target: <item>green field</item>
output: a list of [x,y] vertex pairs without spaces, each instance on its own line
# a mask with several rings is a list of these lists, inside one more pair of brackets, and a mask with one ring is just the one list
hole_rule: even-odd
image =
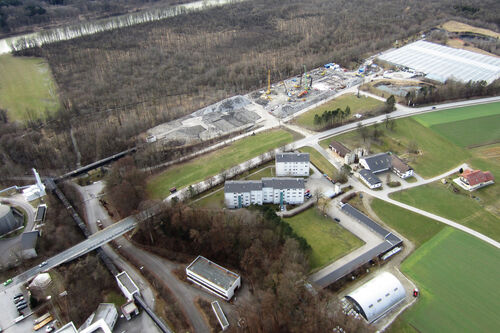
[[338,174],[338,172],[336,168],[323,156],[315,149],[311,147],[303,147],[299,149],[302,152],[311,154],[310,155],[310,162],[317,168],[322,172],[325,173],[331,177],[331,178],[335,178]]
[[450,186],[437,182],[390,194],[390,197],[394,199],[415,207],[419,208],[462,224],[488,236],[500,242],[500,218],[496,215],[483,208],[484,202],[472,198],[464,191],[455,194]]
[[316,208],[311,208],[293,217],[284,219],[298,235],[306,239],[312,249],[310,255],[310,262],[311,270],[317,269],[347,254],[357,248],[363,245],[362,241],[328,217],[324,217]]
[[296,118],[297,124],[303,127],[315,130],[314,118],[317,113],[320,117],[324,111],[340,108],[344,110],[348,105],[351,110],[351,117],[357,113],[363,114],[367,112],[373,111],[383,106],[384,102],[375,99],[370,97],[362,96],[358,97],[354,94],[345,94],[331,101],[317,107],[303,114]]
[[463,147],[475,146],[485,144],[495,143],[500,141],[500,114],[487,116],[477,118],[445,123],[431,126],[430,128],[457,145]]
[[284,130],[275,130],[262,133],[239,140],[226,147],[184,163],[173,165],[160,174],[149,178],[147,187],[149,195],[154,198],[163,198],[169,195],[169,189],[173,187],[182,188],[210,177],[241,163],[273,149],[284,145],[291,142],[295,139],[293,134]]
[[437,222],[434,220],[386,202],[382,200],[374,198],[371,204],[372,208],[377,215],[385,224],[394,229],[412,242],[413,242],[417,248],[431,238],[444,228],[444,224]]
[[420,299],[417,303],[401,315],[388,331],[395,332],[496,332],[500,326],[500,317],[497,312],[500,307],[500,291],[498,283],[500,274],[500,251],[486,243],[472,236],[454,229],[447,227],[423,245],[402,264],[402,271],[414,281],[421,291]]
[[430,126],[446,123],[483,117],[500,114],[500,101],[495,103],[485,104],[467,107],[444,110],[437,112],[426,113],[421,115],[415,116],[414,117],[418,122],[427,127],[432,127]]
[[32,120],[45,117],[47,112],[54,112],[61,106],[57,94],[57,88],[52,77],[48,64],[41,58],[15,57],[8,54],[0,56],[0,108],[6,109],[10,120],[19,121]]

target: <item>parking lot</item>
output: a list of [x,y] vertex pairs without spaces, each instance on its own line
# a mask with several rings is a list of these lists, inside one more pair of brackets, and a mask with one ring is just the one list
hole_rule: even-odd
[[1,332],[16,333],[14,332],[25,333],[33,330],[33,319],[31,316],[31,310],[28,306],[20,312],[27,318],[15,324],[15,319],[19,317],[20,315],[14,302],[14,298],[17,294],[22,293],[25,301],[28,302],[27,291],[22,289],[22,284],[14,286],[9,286],[9,288],[1,287],[3,290],[0,299],[0,307],[2,310],[2,316],[0,316],[0,327],[3,331]]

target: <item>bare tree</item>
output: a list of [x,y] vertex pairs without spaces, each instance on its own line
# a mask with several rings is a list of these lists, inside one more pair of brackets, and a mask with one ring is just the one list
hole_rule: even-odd
[[321,190],[319,189],[315,189],[313,193],[314,198],[316,203],[318,203],[321,198],[323,198],[323,194]]

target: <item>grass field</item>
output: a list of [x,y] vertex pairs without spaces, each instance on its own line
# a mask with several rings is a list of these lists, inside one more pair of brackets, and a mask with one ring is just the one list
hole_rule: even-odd
[[[57,93],[57,89],[48,65],[44,60],[39,58],[17,57],[8,54],[0,56],[0,108],[6,109],[10,120],[24,121],[30,119],[44,118],[47,112],[52,112],[58,109],[60,105]],[[33,115],[26,114],[28,109]]]
[[456,21],[451,20],[441,25],[442,28],[450,32],[470,32],[496,38],[500,38],[500,33],[487,29],[475,27],[467,24]]
[[253,158],[270,150],[284,145],[294,140],[294,135],[287,131],[280,129],[262,133],[239,140],[233,143],[229,146],[184,163],[173,165],[160,174],[149,178],[147,187],[149,195],[154,198],[165,198],[169,193],[169,189],[173,187],[182,188],[205,179],[231,167]]
[[431,238],[444,228],[444,224],[437,222],[436,221],[421,215],[391,204],[379,199],[374,198],[371,204],[372,208],[377,215],[385,224],[394,229],[412,242],[413,242],[417,248]]
[[448,184],[444,185],[439,182],[437,182],[394,193],[390,195],[391,198],[446,218],[450,219],[480,232],[500,242],[500,218],[496,215],[484,209],[484,203],[471,198],[464,190],[459,193],[454,193]]
[[375,110],[383,106],[383,102],[370,97],[360,96],[360,99],[354,94],[346,94],[335,99],[305,113],[296,118],[297,125],[314,130],[316,127],[314,123],[314,118],[317,113],[320,117],[324,111],[337,109],[338,108],[345,109],[348,105],[351,110],[351,117],[357,113],[361,114]]
[[302,152],[311,154],[310,155],[310,162],[316,166],[321,172],[325,173],[331,177],[331,178],[335,178],[338,174],[338,172],[336,168],[324,157],[315,149],[311,147],[303,147],[299,149]]
[[363,245],[362,241],[345,229],[336,223],[330,218],[325,217],[315,208],[311,208],[293,217],[284,219],[298,235],[304,237],[312,249],[310,255],[310,260],[311,270],[317,269],[339,258],[357,248]]
[[413,118],[423,125],[429,127],[440,124],[470,119],[500,114],[500,102],[495,102],[497,103],[492,103],[472,106],[460,108],[444,110],[437,112],[426,113],[421,115],[415,116]]
[[500,274],[500,251],[484,242],[474,237],[454,229],[447,227],[423,245],[402,264],[402,271],[416,283],[421,291],[420,298],[416,305],[412,307],[402,314],[388,332],[496,332],[500,324],[500,317],[497,312],[500,307],[500,290],[498,286],[498,278]]

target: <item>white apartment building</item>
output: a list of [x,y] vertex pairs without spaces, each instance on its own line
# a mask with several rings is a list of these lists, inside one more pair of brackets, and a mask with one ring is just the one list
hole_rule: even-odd
[[302,204],[304,201],[305,183],[303,178],[264,178],[260,181],[226,181],[224,186],[225,200],[226,207],[231,208],[239,208],[248,206],[253,204],[260,205],[264,203],[283,204]]
[[241,277],[235,273],[226,269],[202,256],[198,256],[186,269],[186,272],[188,280],[203,288],[211,293],[228,301],[233,297],[235,290],[241,286]]
[[281,153],[276,155],[275,162],[276,170],[276,176],[280,177],[289,176],[309,176],[310,168],[310,160],[309,153]]

